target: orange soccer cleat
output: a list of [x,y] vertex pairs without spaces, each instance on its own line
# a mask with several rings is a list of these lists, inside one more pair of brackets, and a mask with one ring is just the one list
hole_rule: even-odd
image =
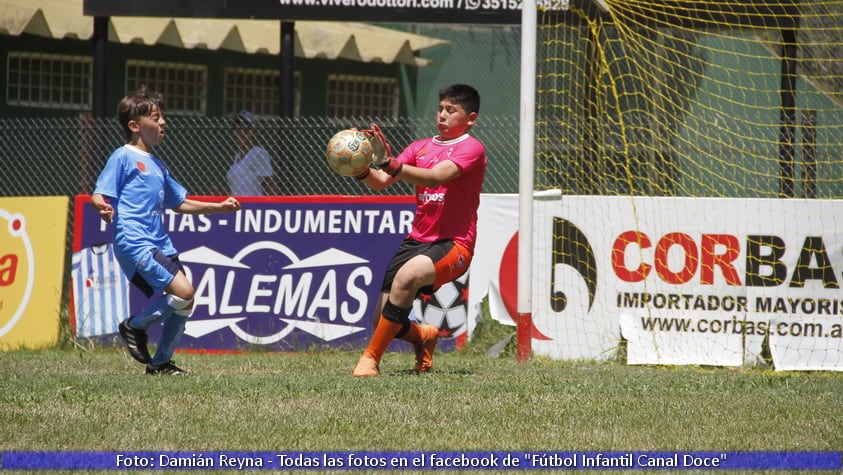
[[437,342],[439,330],[436,326],[428,324],[418,325],[418,338],[412,342],[414,346],[416,357],[416,361],[414,371],[419,372],[428,372],[432,369],[433,363],[433,352]]
[[378,362],[373,358],[365,353],[360,358],[352,373],[352,376],[357,377],[364,377],[377,376],[380,374]]

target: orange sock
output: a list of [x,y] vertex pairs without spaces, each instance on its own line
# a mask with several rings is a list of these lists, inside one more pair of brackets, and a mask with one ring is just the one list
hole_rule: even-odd
[[391,342],[402,328],[402,325],[389,320],[381,316],[375,329],[368,347],[364,350],[363,354],[372,358],[379,363],[383,354]]
[[422,337],[420,331],[420,325],[414,322],[410,322],[408,329],[403,335],[397,337],[398,339],[409,342],[414,344],[418,344],[422,342]]

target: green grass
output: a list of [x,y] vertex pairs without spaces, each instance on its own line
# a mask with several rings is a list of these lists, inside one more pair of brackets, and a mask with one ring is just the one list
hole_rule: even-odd
[[[434,373],[422,375],[409,374],[413,355],[387,352],[381,366],[383,376],[358,380],[349,376],[359,352],[251,353],[224,355],[176,354],[179,365],[194,371],[189,377],[150,377],[122,351],[113,349],[94,350],[81,347],[3,353],[0,370],[0,451],[22,450],[135,451],[297,451],[532,451],[659,451],[687,450],[712,451],[839,451],[843,444],[843,374],[824,372],[777,373],[770,371],[688,367],[642,367],[610,363],[546,361],[539,358],[518,364],[509,347],[499,359],[486,356],[485,348],[475,343],[459,353],[437,353]],[[479,333],[476,338],[492,341],[501,335]]]
[[492,359],[481,355],[439,354],[435,373],[415,376],[404,370],[412,365],[411,355],[390,353],[384,358],[382,378],[356,379],[349,376],[358,353],[179,355],[179,363],[195,371],[190,377],[145,377],[140,366],[118,351],[44,350],[6,353],[0,371],[0,449],[5,450],[415,450],[663,450],[839,450],[843,445],[843,376],[825,373],[780,374],[722,369],[630,367],[606,363],[516,362],[511,358]]

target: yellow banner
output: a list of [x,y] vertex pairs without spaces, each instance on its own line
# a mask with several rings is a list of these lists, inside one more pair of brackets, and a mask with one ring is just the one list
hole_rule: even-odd
[[65,197],[21,197],[17,198],[0,198],[0,351],[41,348],[55,345],[58,340],[61,310],[62,285],[65,263],[66,240],[69,198]]

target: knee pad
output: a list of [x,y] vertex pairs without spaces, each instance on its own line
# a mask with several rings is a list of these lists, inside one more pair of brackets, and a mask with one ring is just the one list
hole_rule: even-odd
[[183,299],[172,294],[168,294],[167,301],[167,305],[174,309],[174,310],[179,311],[190,308],[193,303],[193,299]]
[[396,338],[401,339],[408,333],[411,327],[412,323],[409,319],[409,318],[403,322],[401,328],[396,335]]
[[403,325],[409,322],[409,315],[412,308],[402,308],[392,304],[388,299],[383,308],[382,313],[383,317],[393,322]]

